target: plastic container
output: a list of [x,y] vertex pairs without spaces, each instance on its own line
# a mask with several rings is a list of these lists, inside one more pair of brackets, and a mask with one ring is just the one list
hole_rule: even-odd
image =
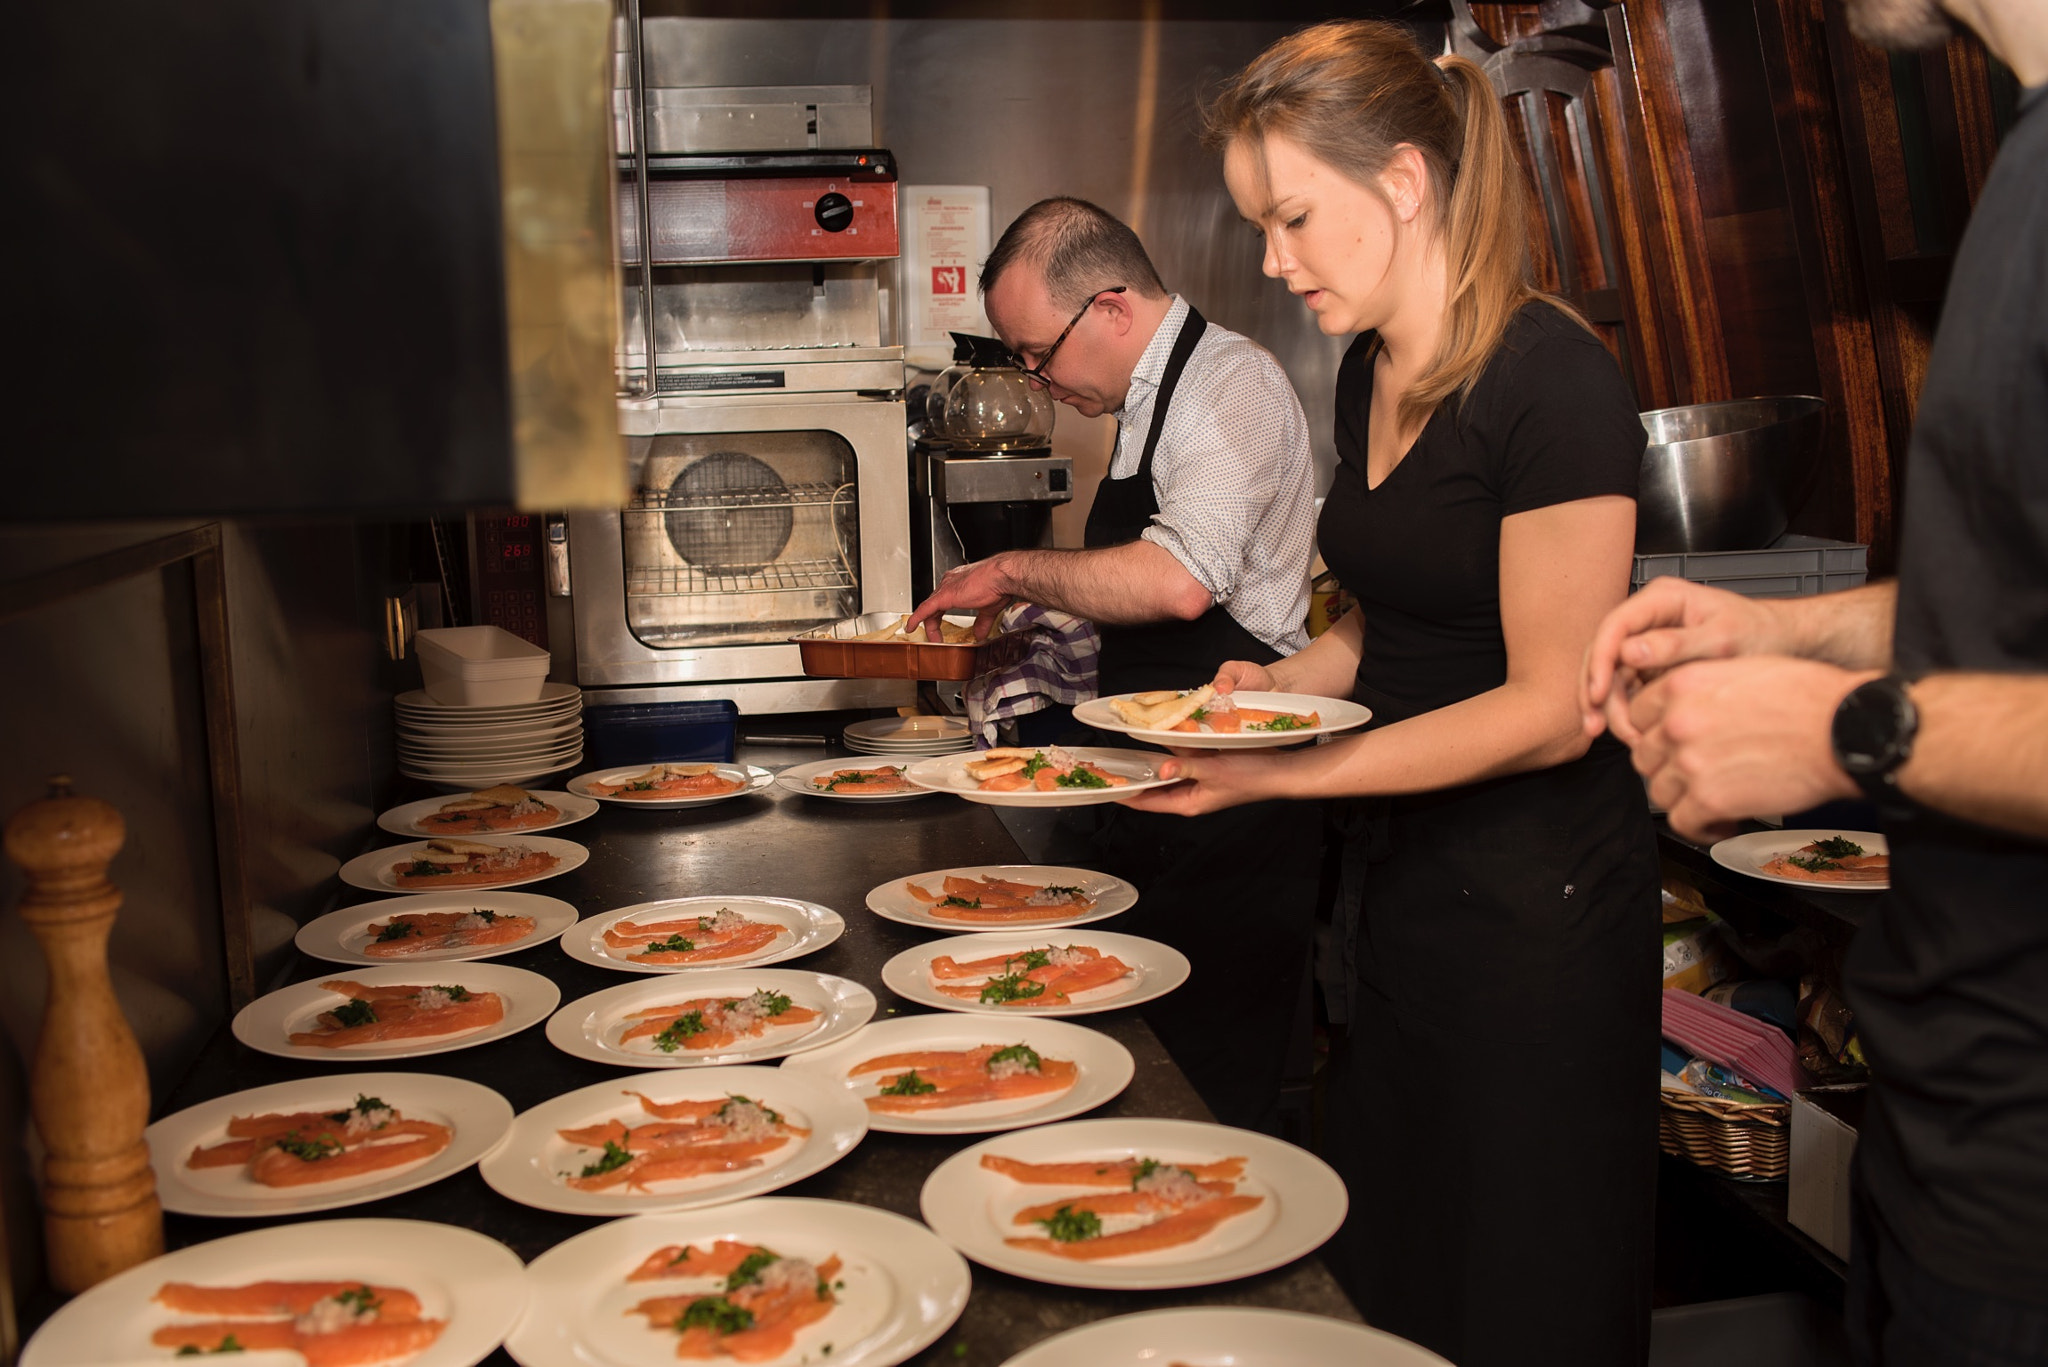
[[[954,644],[916,640],[859,641],[846,639],[881,630],[902,619],[902,613],[879,612],[848,619],[791,638],[799,647],[804,673],[816,677],[847,677],[964,682],[992,669],[1008,667],[1020,662],[1029,648],[1029,631],[997,635],[980,644]],[[971,626],[974,618],[964,615],[948,615],[945,620],[960,626]]]
[[731,762],[735,760],[737,705],[723,699],[588,706],[583,711],[586,764],[594,770],[658,762]]
[[1793,534],[1786,534],[1765,549],[1758,550],[1635,555],[1631,583],[1631,592],[1657,577],[1674,576],[1752,597],[1791,597],[1806,596],[1859,586],[1867,581],[1867,546]]
[[447,706],[496,706],[539,701],[550,665],[550,653],[496,626],[477,626],[421,630],[415,637],[426,692],[434,702]]

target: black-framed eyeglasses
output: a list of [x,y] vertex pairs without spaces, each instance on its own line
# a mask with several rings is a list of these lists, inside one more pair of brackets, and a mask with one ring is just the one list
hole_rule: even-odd
[[1042,388],[1049,388],[1052,382],[1046,371],[1066,339],[1102,295],[1123,293],[1128,288],[1124,284],[1100,290],[1091,295],[1046,351],[1036,366],[1019,367],[1028,381]]

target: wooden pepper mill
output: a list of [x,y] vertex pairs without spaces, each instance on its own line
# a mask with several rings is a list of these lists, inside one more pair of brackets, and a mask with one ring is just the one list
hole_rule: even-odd
[[49,1277],[56,1289],[74,1294],[163,1252],[163,1219],[145,1138],[150,1089],[142,1053],[113,993],[108,966],[108,940],[122,896],[107,876],[108,865],[125,840],[125,825],[117,809],[102,801],[72,796],[68,777],[52,778],[49,797],[17,812],[4,827],[5,853],[29,876],[20,914],[43,948],[49,971],[48,996],[31,1076],[31,1110],[46,1151],[42,1187]]

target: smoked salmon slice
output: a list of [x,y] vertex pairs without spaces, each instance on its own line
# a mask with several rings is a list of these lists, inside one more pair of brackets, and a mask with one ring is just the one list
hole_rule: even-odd
[[[1032,1163],[993,1154],[985,1154],[979,1159],[982,1168],[1003,1174],[1018,1182],[1033,1185],[1066,1184],[1082,1186],[1130,1189],[1145,1160],[1127,1158],[1103,1162]],[[1234,1180],[1243,1176],[1246,1158],[1232,1157],[1208,1163],[1178,1163],[1174,1165],[1199,1180]]]
[[174,1282],[161,1287],[154,1298],[176,1314],[213,1314],[215,1319],[163,1326],[152,1333],[152,1342],[183,1354],[288,1350],[299,1353],[310,1367],[359,1367],[373,1363],[398,1363],[435,1343],[447,1321],[421,1319],[419,1298],[403,1288],[377,1287],[361,1282],[261,1282],[238,1287],[210,1287]]
[[[722,1277],[706,1293],[669,1295],[643,1300],[626,1313],[645,1316],[652,1328],[677,1332],[676,1356],[686,1361],[726,1357],[742,1362],[761,1362],[782,1358],[792,1351],[798,1331],[827,1317],[836,1305],[835,1287],[842,1263],[836,1255],[816,1265],[800,1258],[785,1258],[759,1246],[720,1241],[716,1249],[745,1249],[745,1254],[722,1274],[707,1267],[674,1275]],[[641,1265],[644,1269],[672,1251],[663,1248]],[[627,1280],[643,1280],[638,1269]]]
[[[1010,966],[1037,954],[1049,953],[1054,947],[1044,946],[1034,950],[1025,950],[963,962],[955,960],[951,955],[940,955],[929,961],[928,972],[933,979],[981,978],[1013,971]],[[1101,957],[1100,951],[1091,946],[1064,946],[1065,953],[1075,958],[1093,960]]]
[[534,933],[535,918],[476,909],[466,912],[402,913],[365,927],[374,938],[361,947],[366,956],[382,958],[400,958],[447,949],[512,943]]
[[701,1050],[720,1048],[744,1038],[760,1038],[768,1028],[806,1024],[820,1017],[820,1011],[794,1005],[788,996],[763,990],[741,998],[722,997],[700,998],[653,1007],[630,1014],[634,1023],[620,1034],[620,1044],[651,1037],[657,1049],[672,1053],[678,1048]]
[[1073,994],[1104,986],[1127,975],[1131,968],[1113,956],[1101,956],[1076,962],[1042,963],[1019,973],[1017,962],[1006,964],[1006,972],[978,980],[935,980],[934,987],[945,995],[997,1005],[1023,1007],[1069,1004]]
[[881,1056],[855,1065],[847,1074],[853,1078],[881,1071],[878,1094],[864,1098],[869,1110],[886,1114],[907,1114],[990,1101],[1019,1099],[1065,1091],[1074,1085],[1079,1072],[1071,1061],[1044,1058],[1023,1044],[1007,1046],[987,1045],[959,1051],[922,1051]]
[[452,1140],[454,1129],[429,1121],[406,1118],[379,1100],[359,1095],[353,1107],[332,1113],[297,1113],[232,1118],[227,1128],[230,1138],[220,1144],[195,1148],[186,1163],[192,1169],[245,1165],[250,1179],[272,1187],[296,1186],[344,1178],[424,1160],[445,1149]]
[[1004,1242],[1011,1246],[1071,1259],[1090,1260],[1127,1256],[1192,1242],[1213,1230],[1221,1221],[1253,1209],[1263,1201],[1262,1197],[1233,1195],[1210,1199],[1148,1224],[1124,1232],[1068,1241],[1058,1241],[1043,1237],[1007,1237]]
[[288,1039],[293,1045],[336,1048],[394,1040],[429,1037],[483,1028],[504,1019],[503,1000],[493,992],[473,992],[458,985],[368,985],[349,980],[331,980],[320,985],[348,999],[344,1004],[319,1015],[316,1030],[289,1032]]
[[760,1246],[739,1241],[720,1239],[708,1250],[692,1245],[668,1245],[650,1254],[626,1279],[630,1282],[686,1277],[726,1277],[749,1256],[760,1251]]
[[[1024,1208],[1012,1216],[1012,1223],[1021,1226],[1048,1220],[1063,1209],[1084,1210],[1099,1216],[1134,1214],[1140,1215],[1173,1211],[1180,1207],[1150,1191],[1133,1191],[1101,1192],[1073,1196]],[[1235,1183],[1228,1181],[1199,1183],[1200,1189],[1206,1198],[1219,1198],[1234,1195]]]
[[155,1294],[154,1301],[177,1314],[207,1315],[219,1318],[294,1316],[304,1313],[319,1301],[329,1299],[342,1292],[368,1290],[373,1298],[382,1303],[384,1317],[395,1319],[417,1319],[421,1308],[417,1297],[410,1290],[355,1281],[267,1281],[229,1287],[208,1286],[191,1283],[165,1283]]
[[647,1111],[689,1111],[664,1124],[634,1128],[617,1119],[556,1132],[562,1139],[583,1149],[601,1152],[578,1173],[562,1175],[567,1185],[578,1190],[602,1191],[620,1187],[639,1191],[653,1183],[679,1180],[761,1166],[763,1156],[808,1136],[809,1130],[787,1123],[781,1115],[749,1098],[733,1095],[706,1102],[690,1101],[663,1106],[631,1091]]

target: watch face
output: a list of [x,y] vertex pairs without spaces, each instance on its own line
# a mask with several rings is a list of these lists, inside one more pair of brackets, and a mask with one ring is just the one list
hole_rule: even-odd
[[1882,679],[1858,687],[1845,698],[1833,719],[1832,740],[1838,762],[1851,774],[1881,773],[1893,767],[1902,759],[1901,744],[1909,704],[1892,680]]

